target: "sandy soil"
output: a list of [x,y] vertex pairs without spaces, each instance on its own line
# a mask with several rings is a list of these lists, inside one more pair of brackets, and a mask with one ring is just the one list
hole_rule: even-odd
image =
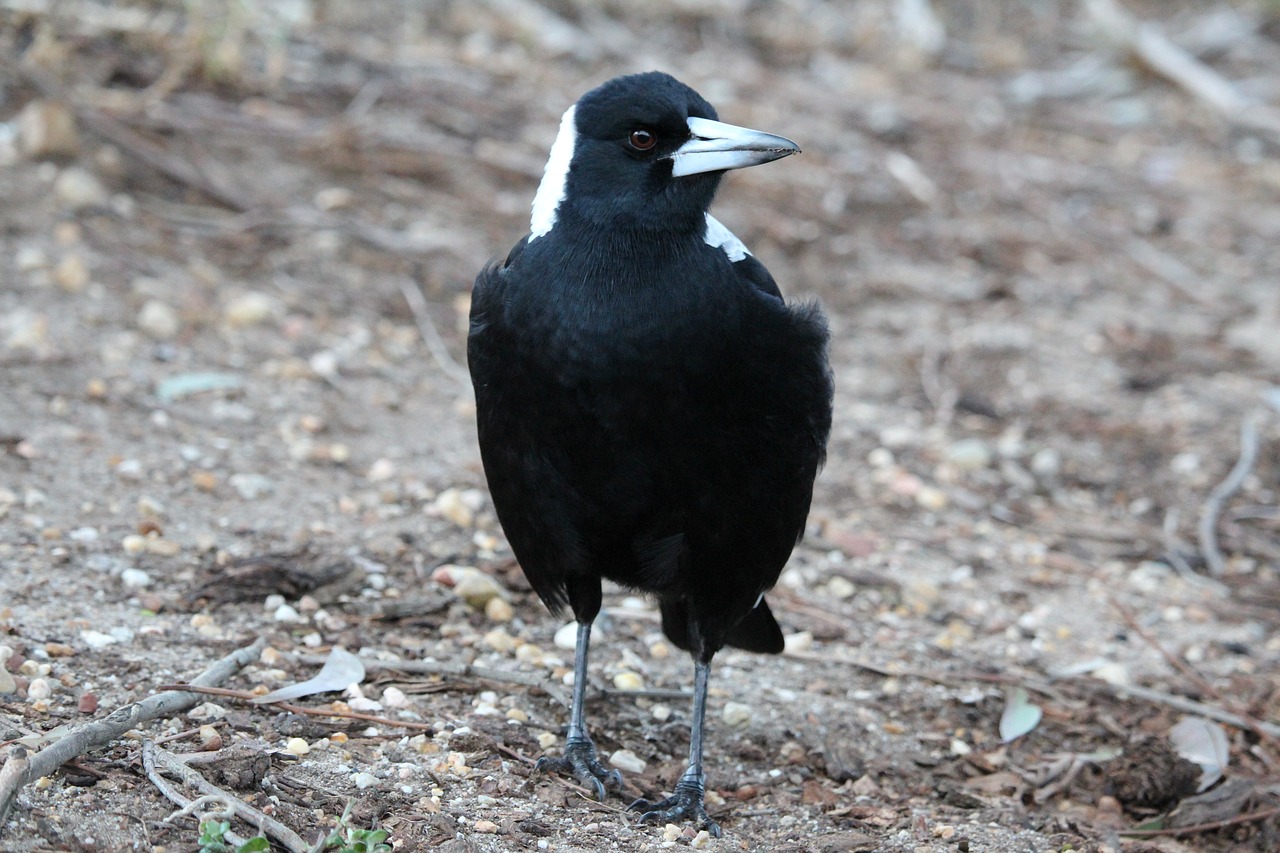
[[[690,0],[533,5],[526,2],[247,4],[231,18],[202,2],[175,9],[64,4],[59,15],[0,11],[0,657],[0,744],[91,719],[196,673],[261,635],[271,650],[227,685],[246,690],[306,679],[335,644],[377,660],[463,662],[499,671],[489,679],[376,671],[339,704],[383,719],[302,717],[215,696],[188,715],[153,722],[19,794],[0,850],[196,850],[196,831],[142,774],[138,740],[180,733],[169,749],[223,749],[208,778],[311,839],[353,800],[355,822],[388,828],[398,850],[624,850],[1149,851],[1277,849],[1276,792],[1277,740],[1248,725],[1227,725],[1229,796],[1191,799],[1168,733],[1187,713],[1161,697],[1179,697],[1276,725],[1279,645],[1280,334],[1280,171],[1274,146],[1126,60],[1095,35],[1082,8],[1062,2],[939,3],[946,39],[934,53],[882,2]],[[462,362],[468,289],[476,269],[518,239],[560,112],[584,90],[614,74],[652,68],[673,72],[715,102],[724,119],[798,139],[803,156],[729,177],[714,212],[768,265],[789,297],[821,299],[833,323],[837,419],[808,534],[772,597],[793,651],[779,658],[722,653],[712,678],[708,799],[725,837],[635,825],[618,798],[594,805],[569,783],[532,774],[528,760],[557,745],[567,713],[557,699],[572,655],[516,568],[486,500]],[[663,642],[649,603],[615,589],[593,653],[592,731],[604,754],[632,753],[627,796],[660,794],[683,769],[692,666]],[[1253,4],[1130,3],[1253,99],[1276,98],[1280,47]],[[1255,424],[1258,450],[1238,490],[1214,513],[1225,570],[1211,582],[1196,530],[1207,498],[1238,461],[1243,423]],[[1044,715],[1030,733],[1003,744],[999,719],[1019,685]],[[478,569],[506,605],[471,606],[439,579]],[[50,94],[71,99],[78,134],[63,136]],[[1141,825],[1165,829],[1232,822],[1183,835],[1124,836]],[[405,298],[406,285],[426,294],[425,334]],[[1217,43],[1208,22],[1248,25]]]

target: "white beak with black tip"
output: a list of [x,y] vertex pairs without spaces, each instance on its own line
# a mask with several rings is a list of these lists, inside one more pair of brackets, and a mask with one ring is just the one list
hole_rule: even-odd
[[777,135],[703,118],[689,117],[687,122],[692,138],[667,157],[672,161],[672,177],[680,177],[702,173],[734,169],[758,165],[801,152],[795,142]]

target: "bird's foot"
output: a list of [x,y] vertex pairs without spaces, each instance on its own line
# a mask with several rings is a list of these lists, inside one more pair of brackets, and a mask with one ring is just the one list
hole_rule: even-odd
[[604,801],[606,788],[617,791],[621,789],[623,782],[620,770],[605,768],[598,759],[594,743],[587,736],[577,737],[571,736],[567,741],[561,758],[545,757],[539,758],[535,765],[535,771],[563,773],[571,775],[595,794],[596,801]]
[[640,812],[639,821],[643,823],[665,823],[683,820],[691,820],[700,828],[708,831],[711,836],[718,838],[722,835],[719,825],[709,817],[705,809],[704,788],[700,782],[683,777],[677,784],[672,796],[656,802],[641,798],[631,804],[627,810]]

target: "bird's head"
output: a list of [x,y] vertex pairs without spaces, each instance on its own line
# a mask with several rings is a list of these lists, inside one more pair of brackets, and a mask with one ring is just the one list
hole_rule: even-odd
[[665,73],[651,72],[615,78],[585,94],[565,113],[532,207],[531,240],[550,232],[558,220],[568,213],[586,222],[617,229],[653,231],[699,231],[724,171],[764,163],[798,152],[800,148],[784,137],[719,122],[715,108],[692,89]]

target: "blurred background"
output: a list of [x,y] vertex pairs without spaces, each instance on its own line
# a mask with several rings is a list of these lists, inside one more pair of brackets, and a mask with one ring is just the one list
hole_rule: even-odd
[[[1135,685],[1215,703],[1256,720],[1276,719],[1280,586],[1280,159],[1280,6],[1268,0],[956,0],[681,0],[400,2],[0,0],[0,578],[0,616],[14,650],[79,630],[90,602],[129,639],[75,659],[79,678],[99,678],[125,659],[144,669],[185,661],[191,644],[267,631],[280,649],[308,638],[412,656],[511,657],[522,643],[551,648],[555,626],[520,581],[487,502],[474,439],[463,344],[474,272],[519,240],[561,112],[583,92],[616,74],[663,69],[700,91],[727,121],[792,137],[804,155],[727,177],[714,211],[770,269],[788,297],[822,301],[832,324],[837,419],[807,538],[776,594],[793,657],[785,663],[725,654],[727,700],[736,670],[767,685],[736,739],[755,744],[708,766],[719,785],[782,778],[735,828],[778,850],[816,833],[862,833],[887,849],[953,849],[952,836],[908,831],[921,811],[936,825],[958,823],[935,786],[1003,776],[972,794],[987,824],[1019,820],[1036,850],[1057,832],[1101,846],[1182,796],[1124,798],[1116,765],[1049,790],[1029,768],[1046,755],[1168,735],[1179,714],[1116,692]],[[290,600],[348,571],[359,599],[380,601],[434,588],[441,565],[479,568],[516,607],[504,620],[459,602],[410,624],[377,625],[337,600],[283,625],[256,605],[270,593]],[[994,682],[902,682],[846,667],[850,655],[877,666],[1019,678],[1084,675],[1011,759],[994,732],[1005,698]],[[685,662],[651,654],[654,626],[620,619],[605,673],[637,670],[651,683],[682,687]],[[654,786],[683,750],[653,735],[648,705],[620,713],[600,739],[648,759]],[[1246,727],[1231,729],[1232,767],[1245,779],[1275,777],[1275,737]],[[1273,818],[1199,838],[1210,849],[1266,849]],[[1201,823],[1233,819],[1273,794],[1257,789]],[[271,577],[260,556],[283,552],[303,579]],[[237,607],[226,573],[248,567],[255,581],[234,584],[253,607]],[[804,693],[829,723],[801,726]],[[136,643],[144,621],[165,641]],[[987,827],[989,850],[1014,838]],[[498,629],[515,645],[485,644]]]

